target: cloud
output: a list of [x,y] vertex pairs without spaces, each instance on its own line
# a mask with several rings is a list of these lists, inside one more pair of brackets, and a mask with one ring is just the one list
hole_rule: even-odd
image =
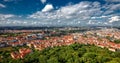
[[117,12],[115,11],[120,11],[120,3],[116,3],[118,4],[107,4],[103,5],[102,9],[103,7],[104,11],[105,9],[104,14],[108,15],[106,14],[113,14]]
[[[47,4],[41,11],[37,11],[34,13],[30,15],[29,15],[23,19],[22,17],[16,17],[16,15],[8,15],[10,16],[6,15],[2,15],[4,14],[0,15],[0,16],[0,19],[2,19],[0,23],[1,23],[0,26],[4,25],[8,25],[10,24],[15,26],[19,25],[17,26],[80,26],[93,25],[106,26],[114,23],[114,24],[118,24],[119,26],[119,23],[118,23],[120,19],[120,13],[116,12],[117,11],[119,10],[119,5],[120,5],[119,3],[113,4],[115,3],[109,4],[101,4],[100,2],[96,2],[82,1],[82,2],[75,4],[70,4],[56,9],[58,10],[54,9],[54,8],[52,4]],[[5,16],[3,17],[1,17],[1,16]],[[114,25],[116,26],[118,25]]]
[[54,9],[53,5],[51,4],[47,4],[42,10],[42,12],[48,12],[52,10],[53,9]]
[[[46,22],[47,24],[51,23],[57,26],[64,25],[80,26],[89,25],[102,25],[100,26],[105,25],[103,26],[108,25],[109,25],[113,22],[115,18],[110,18],[115,16],[119,13],[114,13],[115,11],[119,9],[119,4],[115,4],[107,5],[109,4],[102,5],[98,2],[92,2],[84,1],[82,2],[81,2],[77,4],[71,4],[60,8],[56,10],[54,10],[51,12],[47,11],[49,12],[37,11],[38,12],[34,13],[33,14],[28,16],[28,18],[34,19],[38,21],[38,22],[40,21],[41,23]],[[114,14],[111,14],[112,13]]]
[[[42,18],[48,18],[52,19],[50,18],[56,19],[63,18],[68,19],[74,17],[79,18],[77,17],[82,18],[84,18],[85,19],[90,16],[99,15],[103,12],[100,10],[100,3],[98,2],[90,3],[92,2],[80,2],[79,4],[64,6],[66,7],[62,7],[57,10],[55,10],[52,12],[47,12],[49,11],[54,8],[53,7],[52,5],[46,5],[44,9],[41,11],[39,11],[29,16],[32,16],[31,19],[32,17],[38,19],[41,17]],[[46,12],[47,13],[42,13],[42,12]],[[97,3],[96,5],[94,4]]]
[[15,15],[11,14],[0,14],[0,26],[24,26],[29,25],[29,21],[27,20],[22,20],[20,16]]
[[4,15],[5,14],[0,14],[0,21],[6,20],[7,19],[15,17],[13,16],[15,15],[10,14]]
[[5,8],[6,6],[0,3],[0,8]]
[[109,17],[110,21],[108,22],[112,23],[113,22],[120,21],[120,16],[114,16],[110,18]]
[[96,16],[90,18],[92,19],[99,19],[108,18],[110,16],[108,16],[103,15],[98,17]]
[[[37,12],[31,15],[30,14],[28,18],[35,19],[40,21],[47,22],[56,23],[57,26],[57,24],[60,25],[79,25],[77,26],[81,25],[85,25],[88,21],[89,20],[91,19],[91,16],[99,16],[104,12],[102,11],[101,10],[101,4],[98,2],[92,2],[94,3],[85,1],[83,2],[81,2],[77,4],[72,5],[68,5],[60,8],[58,10],[54,10],[51,12],[48,12],[46,9],[45,11],[46,7],[41,11],[37,11]],[[48,6],[47,6],[48,8],[50,7]],[[50,11],[52,9],[48,10]],[[51,8],[53,9],[52,6]]]
[[110,9],[111,10],[120,10],[120,4],[114,4],[116,5],[112,5]]
[[47,0],[39,0],[44,4],[46,1]]
[[18,23],[22,22],[16,19],[17,17],[18,19],[18,16],[11,14],[0,14],[0,26],[13,26],[18,25]]

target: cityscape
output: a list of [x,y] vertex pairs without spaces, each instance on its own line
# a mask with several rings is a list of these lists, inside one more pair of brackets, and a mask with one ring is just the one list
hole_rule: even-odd
[[[109,51],[114,53],[116,52],[120,52],[120,30],[118,28],[102,27],[96,27],[92,28],[94,27],[89,28],[83,27],[85,28],[73,27],[75,28],[69,27],[66,28],[62,27],[64,28],[59,28],[39,30],[7,30],[1,31],[2,34],[0,36],[0,47],[1,49],[11,51],[10,53],[9,51],[9,57],[10,57],[15,60],[22,59],[24,59],[27,55],[32,54],[34,54],[35,51],[41,51],[47,48],[61,47],[65,46],[69,46],[73,44],[78,44],[89,45],[93,45],[102,49],[105,49]],[[2,57],[1,55],[1,60],[3,56],[4,58],[4,54]],[[17,47],[17,51],[16,49]],[[16,50],[13,50],[14,49]]]
[[29,0],[29,3],[28,0],[0,0],[0,63],[120,63],[120,12],[119,14],[120,8],[120,0],[63,0],[65,1],[57,0]]

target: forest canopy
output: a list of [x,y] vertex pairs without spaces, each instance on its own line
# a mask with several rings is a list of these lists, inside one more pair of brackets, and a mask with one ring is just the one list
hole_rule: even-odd
[[75,44],[71,44],[73,45],[65,46],[59,46],[51,48],[47,48],[41,51],[35,50],[33,50],[33,52],[25,57],[24,59],[19,59],[15,60],[9,57],[5,58],[2,62],[4,63],[8,62],[6,63],[10,62],[8,63],[120,63],[120,52],[112,52],[110,51],[106,48],[103,49],[99,47],[93,46],[95,45],[91,45]]

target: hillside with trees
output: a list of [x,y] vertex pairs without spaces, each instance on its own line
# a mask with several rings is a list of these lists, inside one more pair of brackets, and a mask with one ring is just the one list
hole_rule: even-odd
[[8,57],[4,58],[3,61],[0,62],[5,63],[120,63],[120,52],[112,52],[108,50],[107,49],[107,48],[102,49],[102,48],[97,47],[93,45],[89,45],[77,44],[73,44],[68,46],[55,47],[51,48],[47,48],[41,51],[38,51],[33,49],[33,52],[27,56],[23,59],[17,59],[17,60],[10,58],[9,55],[7,55]]

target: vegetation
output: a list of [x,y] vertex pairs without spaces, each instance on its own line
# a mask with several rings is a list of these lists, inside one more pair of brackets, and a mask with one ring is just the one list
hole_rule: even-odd
[[[69,46],[54,47],[52,48],[47,48],[41,51],[33,50],[33,53],[30,54],[23,59],[12,59],[10,56],[10,51],[2,52],[0,52],[1,57],[0,60],[1,60],[0,62],[3,63],[120,63],[120,52],[112,52],[106,49],[106,48],[104,49],[97,47],[93,45],[87,45],[77,44],[73,44]],[[4,58],[3,56],[4,54]]]
[[15,37],[21,34],[22,33],[0,33],[0,36],[3,37]]
[[[8,47],[0,48],[0,63],[12,63],[10,62],[15,63],[13,62],[17,63],[15,62],[16,60],[12,59],[10,55],[11,52],[14,51],[19,51],[17,50],[24,47],[27,48],[29,47],[25,46],[20,47],[22,46],[20,46],[18,47]],[[17,61],[18,61],[19,60],[17,60]],[[22,62],[21,61],[21,63],[22,63]]]
[[120,39],[116,39],[118,40],[114,40],[115,43],[120,43]]
[[8,59],[7,61],[8,58],[10,62],[10,59],[13,59],[10,57],[10,53],[11,51],[12,53],[13,49],[12,47],[6,47],[4,48],[0,48],[0,63],[7,63]]
[[0,52],[7,51],[12,51],[14,49],[11,47],[3,47],[5,48],[0,48]]

